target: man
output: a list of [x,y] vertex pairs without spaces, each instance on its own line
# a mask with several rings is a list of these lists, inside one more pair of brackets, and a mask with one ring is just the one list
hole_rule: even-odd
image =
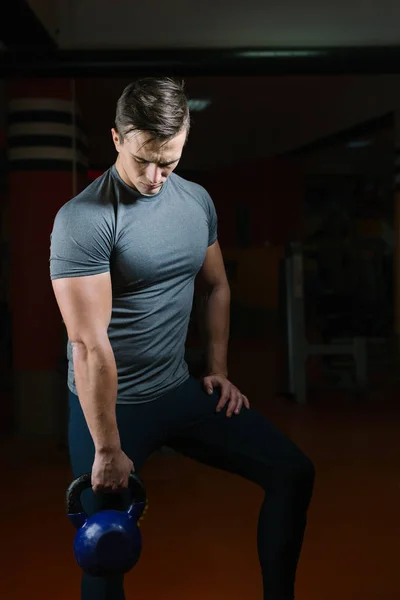
[[[84,499],[86,511],[93,512],[107,492],[126,490],[130,471],[140,471],[149,454],[164,444],[200,462],[241,475],[259,484],[266,491],[258,525],[258,548],[264,587],[264,600],[289,600],[294,598],[294,582],[314,480],[314,470],[311,461],[266,419],[251,409],[247,397],[228,379],[227,360],[230,293],[217,236],[217,217],[211,198],[203,188],[174,174],[186,142],[190,125],[188,105],[183,86],[168,78],[146,78],[127,86],[118,102],[112,136],[118,156],[114,165],[76,197],[64,205],[56,215],[51,240],[51,277],[56,298],[68,333],[69,384],[70,396],[69,447],[74,476],[92,471],[92,488]],[[190,377],[183,355],[193,295],[195,277],[199,272],[209,289],[206,324],[208,336],[208,372],[201,382]],[[101,579],[82,576],[82,600],[123,600],[123,578]]]

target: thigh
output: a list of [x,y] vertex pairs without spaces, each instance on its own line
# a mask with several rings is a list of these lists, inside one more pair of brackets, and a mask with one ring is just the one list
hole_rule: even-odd
[[[147,458],[161,442],[161,434],[155,414],[155,407],[151,403],[140,405],[118,405],[116,410],[118,426],[122,449],[134,463],[135,469],[139,474]],[[91,471],[95,455],[95,447],[82,410],[78,397],[70,392],[69,399],[69,451],[72,470],[74,478]],[[119,508],[128,504],[129,500],[127,492],[121,495],[110,495],[94,494],[90,488],[82,494],[82,501],[86,511],[92,513],[100,507],[114,507]]]
[[254,410],[243,408],[240,414],[227,418],[225,409],[218,413],[215,409],[219,396],[217,392],[210,396],[203,391],[202,385],[199,381],[196,386],[192,385],[190,403],[192,407],[192,414],[198,414],[191,422],[180,428],[167,442],[170,447],[179,452],[202,463],[237,474],[265,486],[266,475],[274,473],[278,477],[308,461],[301,450],[267,418]]

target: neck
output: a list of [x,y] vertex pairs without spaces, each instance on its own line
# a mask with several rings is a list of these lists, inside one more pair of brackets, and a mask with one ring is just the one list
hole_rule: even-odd
[[138,191],[131,181],[128,177],[122,164],[120,158],[119,154],[116,160],[115,165],[115,166],[118,173],[122,180],[130,187],[136,191]]

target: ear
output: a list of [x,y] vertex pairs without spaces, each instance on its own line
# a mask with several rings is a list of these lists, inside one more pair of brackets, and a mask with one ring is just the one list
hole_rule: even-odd
[[122,141],[119,134],[115,128],[112,128],[111,131],[114,144],[117,151],[118,152],[120,151],[120,147],[122,143]]

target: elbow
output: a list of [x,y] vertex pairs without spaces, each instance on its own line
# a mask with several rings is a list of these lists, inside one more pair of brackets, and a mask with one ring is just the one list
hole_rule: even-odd
[[83,340],[75,336],[69,338],[69,341],[71,345],[73,351],[80,351],[84,350],[86,351],[89,349],[87,343]]
[[209,291],[210,295],[217,295],[221,297],[223,297],[229,300],[230,300],[230,298],[231,292],[229,283],[227,279],[224,279],[224,280],[217,282],[210,286],[210,290]]
[[110,361],[112,357],[112,352],[110,348],[110,344],[100,343],[96,343],[95,341],[71,340],[72,354],[72,358],[75,368],[79,365],[95,365],[98,371],[104,370],[108,366],[110,365]]
[[69,337],[69,340],[71,344],[72,350],[74,354],[85,354],[97,352],[102,352],[109,344],[108,335],[96,335],[98,336],[77,334]]

